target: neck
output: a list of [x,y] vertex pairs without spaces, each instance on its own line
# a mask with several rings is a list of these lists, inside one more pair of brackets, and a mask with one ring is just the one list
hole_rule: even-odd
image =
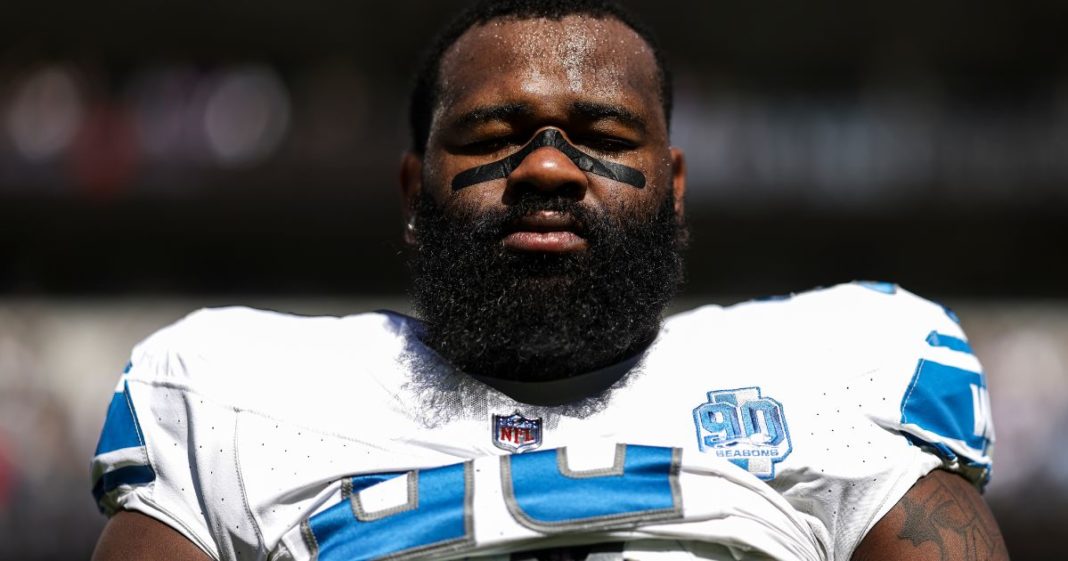
[[533,405],[553,406],[575,401],[602,393],[630,372],[643,358],[647,343],[637,352],[621,360],[589,372],[553,378],[541,377],[535,380],[527,379],[504,378],[499,376],[471,374],[471,376],[517,401]]

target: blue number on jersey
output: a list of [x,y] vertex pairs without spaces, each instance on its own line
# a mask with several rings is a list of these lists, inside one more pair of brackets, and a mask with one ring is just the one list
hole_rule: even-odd
[[[574,472],[567,469],[564,449],[501,457],[502,483],[509,510],[521,524],[544,531],[570,531],[594,528],[625,527],[635,523],[681,517],[682,505],[678,482],[680,452],[676,449],[645,446],[618,445],[615,465],[609,469]],[[319,561],[349,561],[419,557],[446,552],[458,552],[473,546],[471,461],[409,473],[409,499],[406,504],[379,512],[365,513],[359,499],[359,491],[399,475],[395,474],[374,474],[354,477],[344,483],[342,496],[346,499],[310,517],[303,526],[305,539]]]
[[674,448],[617,444],[615,463],[612,468],[576,472],[567,468],[566,448],[502,457],[501,468],[505,499],[514,518],[525,526],[545,532],[626,526],[635,523],[681,516],[681,502],[677,479],[679,455]]
[[961,441],[974,450],[984,453],[988,444],[989,402],[985,380],[981,373],[962,369],[927,360],[920,360],[915,374],[902,402],[902,423],[916,425],[923,429],[947,438]]
[[358,491],[392,477],[387,474],[359,476],[350,479],[351,490],[347,499],[308,519],[305,529],[305,537],[321,561],[358,561],[405,555],[422,555],[463,548],[473,542],[471,515],[472,496],[470,462],[417,471],[409,477],[415,481],[410,487],[408,504],[382,513],[364,513],[358,497]]
[[[963,369],[921,358],[901,405],[903,424],[912,424],[943,437],[960,441],[973,449],[985,454],[989,441],[989,400],[985,379],[982,373]],[[967,341],[953,336],[932,331],[925,340],[932,347],[940,347],[972,356],[972,350]]]

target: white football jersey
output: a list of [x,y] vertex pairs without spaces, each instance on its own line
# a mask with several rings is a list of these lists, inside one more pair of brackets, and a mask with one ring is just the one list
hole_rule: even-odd
[[848,560],[861,539],[919,478],[937,467],[960,472],[981,487],[988,478],[993,437],[985,377],[952,312],[887,283],[853,283],[784,298],[701,308],[666,319],[656,341],[637,359],[560,382],[507,384],[458,373],[422,344],[418,320],[383,311],[344,317],[301,317],[244,308],[201,310],[158,332],[137,347],[114,395],[92,467],[94,497],[106,515],[124,509],[142,512],[173,527],[217,560],[353,561],[367,559],[538,559],[540,550],[568,547],[572,558],[590,561],[704,559]]

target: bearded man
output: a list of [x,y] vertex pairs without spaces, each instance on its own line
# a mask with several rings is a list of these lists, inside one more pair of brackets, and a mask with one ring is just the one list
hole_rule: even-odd
[[110,518],[94,559],[353,561],[362,559],[793,560],[1007,559],[1004,543],[979,492],[989,473],[992,432],[982,371],[952,313],[887,283],[852,283],[780,299],[723,307],[707,306],[660,321],[680,280],[685,172],[683,153],[669,145],[672,81],[652,34],[616,5],[596,0],[512,0],[476,4],[442,33],[422,68],[412,98],[412,148],[403,160],[401,175],[419,320],[386,311],[338,318],[307,318],[241,308],[199,311],[138,345],[115,393],[93,465],[94,497]]

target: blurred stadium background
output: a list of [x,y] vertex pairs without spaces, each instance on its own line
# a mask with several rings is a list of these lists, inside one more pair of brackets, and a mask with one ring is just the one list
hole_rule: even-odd
[[[103,522],[90,497],[87,464],[115,381],[134,342],[202,305],[246,304],[304,313],[344,314],[384,307],[407,308],[395,167],[406,144],[406,95],[410,71],[428,36],[461,2],[248,2],[151,4],[112,0],[85,3],[61,0],[5,7],[0,22],[0,540],[3,559],[48,560],[87,558]],[[689,153],[689,217],[694,232],[687,289],[677,308],[801,290],[856,278],[891,280],[957,310],[989,375],[998,437],[994,477],[988,492],[1016,561],[1059,558],[1068,505],[1068,42],[1068,2],[751,2],[634,1],[629,4],[659,30],[679,83],[673,139]]]

